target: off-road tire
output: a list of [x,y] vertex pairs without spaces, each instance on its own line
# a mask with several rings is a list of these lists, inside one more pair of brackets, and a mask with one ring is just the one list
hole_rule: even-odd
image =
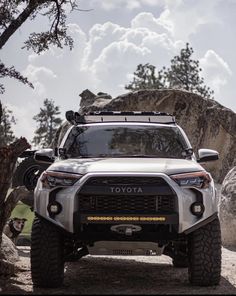
[[[36,185],[37,181],[38,178],[41,173],[48,168],[49,164],[42,163],[36,162],[33,156],[32,156],[25,158],[17,167],[14,173],[12,181],[12,187],[25,186],[29,191],[33,191]],[[33,174],[39,170],[39,174],[35,175]]]
[[192,285],[205,286],[209,286],[218,285],[220,281],[221,273],[221,234],[220,223],[218,217],[216,219],[204,226],[198,229],[189,235],[189,267],[188,271],[189,275],[189,280]]
[[37,287],[52,288],[60,287],[63,283],[64,275],[64,260],[63,255],[64,247],[63,238],[62,234],[58,228],[51,223],[39,217],[35,217],[32,228],[31,243],[31,273],[33,285]]

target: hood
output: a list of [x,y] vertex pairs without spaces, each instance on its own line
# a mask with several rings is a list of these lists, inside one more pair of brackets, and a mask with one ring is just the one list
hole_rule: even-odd
[[200,171],[204,170],[202,166],[193,160],[179,159],[157,158],[94,158],[92,159],[73,159],[61,160],[57,161],[50,166],[47,170],[53,171],[57,171],[64,172],[81,174],[83,175],[87,173],[152,173],[163,173],[169,175],[181,173],[186,173],[191,172]]

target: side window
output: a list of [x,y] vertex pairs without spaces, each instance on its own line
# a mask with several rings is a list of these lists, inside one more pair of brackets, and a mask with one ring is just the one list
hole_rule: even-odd
[[80,153],[79,152],[80,146],[79,148],[79,143],[77,143],[78,137],[81,133],[83,133],[86,128],[76,127],[77,126],[73,127],[68,135],[66,140],[63,146],[64,152],[67,158],[69,158],[73,156],[79,156]]

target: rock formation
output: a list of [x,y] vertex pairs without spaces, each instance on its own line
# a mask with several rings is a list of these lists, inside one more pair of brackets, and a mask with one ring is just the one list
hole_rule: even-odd
[[222,241],[223,245],[230,247],[236,247],[236,166],[229,171],[224,180],[222,185],[221,192],[220,215],[222,235]]
[[105,104],[107,104],[112,98],[109,94],[101,92],[100,92],[96,95],[92,93],[92,92],[87,89],[80,94],[81,99],[80,104],[80,108],[87,108],[87,106],[93,106],[91,105],[97,106]]
[[177,123],[184,129],[196,153],[198,149],[203,148],[213,149],[218,151],[220,155],[220,160],[209,163],[203,166],[209,169],[216,181],[221,183],[229,170],[236,165],[236,114],[231,110],[225,107],[213,100],[205,99],[198,95],[186,91],[178,90],[142,90],[134,92],[130,92],[117,97],[113,99],[109,96],[101,97],[92,94],[89,98],[88,91],[81,95],[80,113],[85,113],[91,111],[101,110],[130,111],[161,111],[170,113],[175,115]]
[[14,274],[15,268],[14,264],[19,258],[17,249],[14,243],[4,234],[2,236],[2,242],[0,250],[0,279],[2,275],[3,276],[10,276]]

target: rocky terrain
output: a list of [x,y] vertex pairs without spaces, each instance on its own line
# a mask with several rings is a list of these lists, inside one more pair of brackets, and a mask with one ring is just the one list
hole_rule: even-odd
[[130,257],[88,256],[84,257],[78,262],[68,263],[66,268],[64,285],[60,288],[54,289],[39,289],[32,286],[30,271],[29,248],[25,247],[21,247],[19,251],[20,259],[17,263],[18,270],[14,277],[0,281],[0,294],[13,294],[18,295],[22,294],[47,295],[120,295],[135,295],[186,294],[184,295],[197,294],[207,295],[209,294],[236,295],[236,252],[225,248],[222,249],[222,276],[219,286],[209,287],[205,287],[191,286],[188,281],[188,273],[187,268],[174,268],[169,257],[165,256],[155,257]]
[[220,215],[222,235],[222,241],[225,246],[234,247],[236,247],[236,166],[229,171],[224,180],[222,186],[221,192]]

